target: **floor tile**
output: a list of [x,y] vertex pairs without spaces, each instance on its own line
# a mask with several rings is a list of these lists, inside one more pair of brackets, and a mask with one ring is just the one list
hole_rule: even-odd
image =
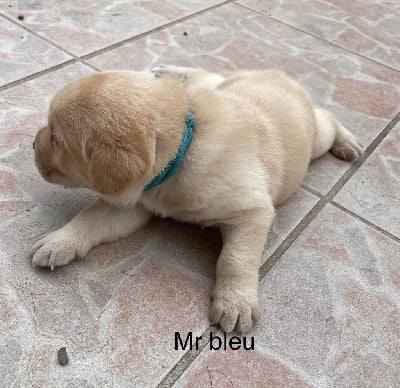
[[48,43],[9,21],[0,17],[0,34],[1,38],[0,47],[0,86],[1,86],[66,61],[73,58]]
[[[207,348],[185,372],[174,387],[193,387],[198,388],[207,386],[224,388],[233,387],[264,387],[287,388],[291,387],[295,388],[312,387],[304,379],[277,360],[264,355],[256,351],[236,350],[210,350]],[[215,340],[215,345],[219,342]]]
[[140,34],[174,20],[178,19],[219,3],[223,0],[208,0],[204,1],[196,0],[189,1],[175,0],[168,0],[163,2],[143,0],[133,2],[128,0],[116,1],[97,0],[88,2],[77,0],[67,2],[60,0],[52,0],[48,2],[37,2],[10,0],[0,0],[0,8],[8,16],[17,19],[19,15],[24,15],[24,20],[20,22],[30,29],[58,44],[70,52],[80,56],[118,42]]
[[[182,355],[184,351],[174,349],[174,331],[191,332],[198,336],[207,326],[208,293],[202,286],[182,273],[170,270],[161,264],[148,261],[129,275],[119,274],[125,283],[121,287],[116,288],[121,279],[109,277],[102,280],[114,285],[116,296],[100,313],[92,307],[80,278],[82,269],[73,265],[54,271],[34,271],[30,268],[4,283],[6,292],[0,295],[0,304],[2,311],[0,322],[0,346],[3,355],[0,370],[1,381],[11,384],[18,380],[22,386],[59,386],[61,380],[63,386],[111,386],[122,387],[129,386],[134,381],[141,386],[155,386],[168,372]],[[60,367],[57,362],[57,349],[66,346],[70,361],[66,367]]]
[[256,343],[296,370],[301,370],[312,379],[326,386],[395,386],[399,380],[400,346],[400,293],[399,270],[400,244],[328,204],[265,277],[261,285],[261,298],[263,309],[263,316],[254,333]]
[[295,227],[299,224],[302,219],[313,207],[318,202],[318,198],[300,188],[284,205],[276,209],[276,213],[274,221],[268,235],[265,249],[263,253],[261,263],[265,262],[273,252],[284,240]]
[[166,265],[195,276],[210,290],[214,282],[215,272],[215,268],[222,246],[222,238],[218,228],[203,228],[200,226],[187,224],[175,221],[171,219],[159,219],[151,243],[147,245],[142,254],[146,257],[151,257],[162,262]]
[[[275,67],[283,70],[305,85],[317,103],[328,107],[335,113],[345,126],[355,133],[366,146],[373,140],[400,108],[400,73],[356,56],[346,51],[284,25],[265,16],[259,15],[235,4],[230,4],[219,8],[211,13],[204,14],[167,29],[162,30],[94,58],[88,62],[103,70],[130,69],[147,70],[158,64],[162,63],[204,67],[210,70],[227,74],[240,69],[258,69],[266,67]],[[351,164],[338,160],[331,155],[327,155],[312,163],[310,172],[306,179],[306,184],[325,195]]]
[[112,341],[110,345],[113,350],[110,360],[110,367],[120,381],[122,386],[128,386],[134,381],[137,386],[155,386],[182,356],[184,351],[174,349],[175,335],[176,331],[183,333],[191,332],[195,335],[200,335],[208,326],[208,315],[209,299],[207,290],[193,278],[187,276],[182,272],[170,269],[160,262],[150,261],[128,279],[118,292],[116,300],[116,313],[111,333]]
[[398,124],[370,156],[362,166],[347,183],[334,198],[335,201],[383,229],[400,238],[400,124]]
[[[93,249],[85,258],[53,271],[32,268],[30,261],[26,256],[26,251],[37,236],[66,222],[67,214],[78,207],[77,203],[69,203],[70,211],[37,205],[28,213],[23,212],[0,224],[1,273],[7,280],[7,294],[0,294],[0,305],[4,305],[3,314],[0,318],[0,348],[9,348],[5,371],[0,368],[2,381],[14,381],[17,377],[22,385],[37,386],[55,386],[60,379],[67,384],[82,386],[81,384],[127,386],[134,380],[142,386],[150,386],[161,380],[184,353],[174,350],[174,331],[201,333],[208,325],[209,289],[190,272],[190,268],[178,268],[165,261],[163,256],[152,260],[148,252],[144,257],[140,253],[159,230],[158,221],[153,222],[130,237],[115,243],[102,245]],[[66,371],[57,365],[56,356],[57,349],[65,345],[69,351],[70,363]],[[5,333],[2,337],[3,320]]]
[[253,9],[259,11],[276,19],[346,48],[351,51],[355,52],[400,70],[400,48],[398,43],[400,38],[400,31],[398,27],[400,20],[400,9],[395,1],[356,0],[352,1],[340,0],[307,0],[299,2],[294,0],[240,0],[240,3]]
[[73,80],[89,74],[93,72],[90,68],[81,64],[73,64],[58,70],[0,92],[0,119],[2,123],[2,129],[0,139],[0,157],[3,157],[17,148],[20,141],[28,137],[32,140],[38,129],[46,123],[48,109],[50,101],[54,94],[67,83]]

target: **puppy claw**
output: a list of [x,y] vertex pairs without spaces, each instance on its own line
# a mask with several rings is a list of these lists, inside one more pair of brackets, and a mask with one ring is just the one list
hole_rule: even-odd
[[35,252],[41,248],[44,243],[42,238],[38,238],[40,239],[35,243],[32,246],[28,251],[28,256],[31,257],[33,256]]
[[53,271],[55,267],[65,265],[74,259],[78,255],[83,257],[85,252],[80,245],[78,240],[71,234],[62,230],[49,233],[45,238],[41,239],[33,245],[28,254],[32,257],[32,263],[34,266],[49,267]]
[[260,319],[261,311],[258,299],[252,303],[247,302],[236,297],[226,298],[220,298],[216,297],[212,303],[210,310],[210,321],[214,324],[219,324],[222,329],[226,332],[229,333],[235,330],[240,333],[246,333],[250,331],[254,323]]
[[361,143],[352,135],[352,136],[341,142],[335,142],[332,147],[331,152],[337,157],[346,161],[352,161],[357,159],[363,155],[363,151]]

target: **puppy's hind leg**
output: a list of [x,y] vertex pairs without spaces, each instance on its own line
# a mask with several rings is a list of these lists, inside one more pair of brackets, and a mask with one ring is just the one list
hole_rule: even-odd
[[316,122],[317,130],[314,140],[312,152],[312,160],[324,154],[329,150],[337,157],[344,160],[349,161],[355,160],[363,154],[361,143],[357,139],[357,138],[342,125],[332,113],[327,110],[320,108],[314,108],[314,113]]

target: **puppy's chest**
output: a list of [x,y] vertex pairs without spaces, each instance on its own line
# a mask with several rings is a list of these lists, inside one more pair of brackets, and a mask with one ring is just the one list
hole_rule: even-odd
[[164,193],[156,192],[142,195],[140,202],[147,208],[154,213],[164,218],[169,217],[186,222],[192,222],[206,224],[210,224],[210,215],[203,204],[204,200],[196,195],[192,196],[189,194],[175,193],[171,195],[167,195]]

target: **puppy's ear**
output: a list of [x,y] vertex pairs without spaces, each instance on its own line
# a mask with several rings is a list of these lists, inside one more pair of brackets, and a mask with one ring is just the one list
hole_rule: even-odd
[[119,146],[107,144],[93,144],[93,142],[89,142],[85,144],[84,154],[87,162],[88,179],[92,188],[101,194],[108,195],[118,194],[125,189],[131,184],[143,177],[152,169],[154,161],[154,152],[149,141],[147,144],[132,144],[128,147]]

